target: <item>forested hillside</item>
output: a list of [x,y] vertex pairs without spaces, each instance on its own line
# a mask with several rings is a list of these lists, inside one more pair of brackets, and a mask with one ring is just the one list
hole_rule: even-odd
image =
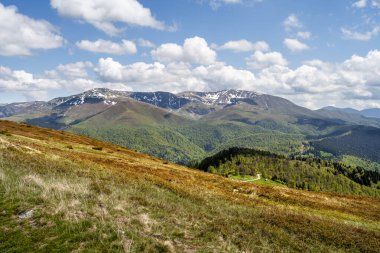
[[362,126],[356,126],[341,134],[333,136],[329,136],[320,140],[312,141],[311,144],[318,150],[322,150],[331,153],[336,156],[348,155],[352,155],[370,160],[376,162],[380,162],[380,141],[373,141],[380,138],[380,129],[378,128]]
[[254,176],[261,173],[263,177],[283,184],[292,188],[314,191],[327,191],[348,194],[367,195],[380,197],[380,173],[375,171],[367,171],[360,167],[351,167],[340,163],[318,159],[310,158],[296,158],[290,159],[284,156],[258,150],[239,148],[233,148],[219,152],[213,156],[207,158],[196,165],[199,169],[228,177],[240,175],[243,176],[247,175]]

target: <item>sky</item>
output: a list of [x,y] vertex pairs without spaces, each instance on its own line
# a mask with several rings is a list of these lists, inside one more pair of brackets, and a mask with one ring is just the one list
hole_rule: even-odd
[[175,93],[183,91],[216,91],[226,89],[244,89],[284,97],[299,105],[314,109],[326,106],[351,107],[359,109],[380,107],[380,0],[158,0],[40,0],[36,1],[14,0],[0,0],[0,104],[5,103],[42,100],[79,93],[97,87],[134,91],[167,91]]

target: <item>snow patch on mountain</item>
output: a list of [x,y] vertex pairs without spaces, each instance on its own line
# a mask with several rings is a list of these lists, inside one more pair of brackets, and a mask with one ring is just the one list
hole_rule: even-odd
[[76,106],[81,105],[87,103],[98,103],[102,102],[107,105],[116,105],[117,103],[116,99],[120,97],[124,97],[128,95],[128,92],[118,91],[111,90],[106,88],[97,88],[82,93],[80,94],[62,98],[58,98],[50,101],[54,106]]
[[187,92],[181,93],[182,96],[193,101],[198,101],[208,105],[228,105],[237,103],[239,99],[252,99],[262,95],[256,92],[239,90],[221,90],[223,91],[213,92]]

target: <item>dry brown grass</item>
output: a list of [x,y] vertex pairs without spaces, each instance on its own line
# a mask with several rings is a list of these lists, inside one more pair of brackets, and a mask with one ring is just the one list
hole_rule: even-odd
[[[209,251],[231,251],[250,252],[279,250],[282,244],[293,251],[316,250],[326,251],[333,249],[375,252],[380,246],[380,200],[374,198],[302,191],[287,188],[266,186],[237,181],[171,164],[164,163],[164,161],[111,144],[68,133],[17,124],[0,120],[0,127],[13,135],[0,138],[0,148],[16,147],[20,152],[30,153],[52,162],[67,161],[80,166],[81,170],[61,171],[55,176],[44,176],[44,171],[39,172],[31,171],[20,178],[19,184],[31,185],[50,206],[49,213],[62,216],[66,220],[78,222],[93,217],[102,224],[112,224],[114,231],[123,231],[129,227],[137,226],[141,228],[140,234],[159,242],[169,252],[175,252],[177,248],[187,252],[195,252],[207,245],[208,240],[217,240]],[[136,246],[135,240],[120,232],[117,232],[121,246],[125,252],[132,252]],[[0,181],[6,176],[0,168]],[[93,149],[93,147],[102,147],[102,152]],[[170,238],[162,233],[176,234]],[[174,204],[174,199],[182,204]],[[74,149],[67,149],[68,144]]]

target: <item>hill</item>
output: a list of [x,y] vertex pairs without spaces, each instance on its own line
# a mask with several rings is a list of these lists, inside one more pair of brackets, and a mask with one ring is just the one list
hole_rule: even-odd
[[380,138],[380,129],[366,126],[353,126],[355,127],[350,127],[343,131],[338,134],[333,134],[316,139],[311,142],[311,145],[315,147],[317,151],[318,150],[327,152],[332,154],[336,156],[351,155],[361,157],[371,161],[380,162],[380,153],[377,151],[380,150],[380,142],[374,141],[372,140]]
[[[181,164],[185,164],[193,160],[198,160],[230,147],[238,147],[256,148],[287,155],[299,154],[309,152],[319,155],[321,151],[325,152],[321,145],[316,145],[325,135],[334,136],[350,127],[363,126],[379,128],[380,120],[366,117],[344,111],[330,110],[311,111],[282,98],[250,91],[236,90],[226,90],[215,92],[185,92],[178,94],[163,92],[128,92],[111,90],[102,88],[90,90],[76,95],[58,98],[45,102],[13,104],[0,106],[0,117],[4,116],[10,120],[61,130],[65,130],[107,141]],[[373,155],[364,156],[362,152],[347,152],[330,152],[334,159],[342,160],[348,154],[358,165],[363,160],[369,160],[379,167]],[[376,134],[364,141],[359,138],[351,150],[359,150],[366,145],[376,146],[380,141]],[[354,144],[342,137],[342,146]]]
[[325,107],[320,110],[321,111],[340,112],[344,112],[344,113],[360,115],[369,118],[380,118],[380,108],[372,108],[360,110],[358,110],[350,108],[340,108],[329,106],[330,107]]
[[360,167],[352,167],[340,163],[306,157],[287,158],[283,156],[264,151],[242,148],[233,148],[225,150],[205,159],[195,166],[199,169],[227,177],[241,177],[261,175],[265,178],[274,181],[292,188],[315,191],[327,191],[347,194],[366,195],[380,197],[380,172],[372,171],[367,171]]
[[348,196],[331,193],[321,193],[295,190],[283,187],[258,185],[229,179],[219,176],[183,167],[111,144],[61,131],[57,131],[4,121],[0,121],[0,228],[0,252],[70,252],[74,251],[93,252],[248,252],[277,251],[298,252],[313,251],[331,251],[376,252],[380,246],[380,202],[378,198]]
[[370,109],[366,109],[361,111],[361,114],[367,117],[378,118],[380,118],[380,109],[378,108],[372,108]]

